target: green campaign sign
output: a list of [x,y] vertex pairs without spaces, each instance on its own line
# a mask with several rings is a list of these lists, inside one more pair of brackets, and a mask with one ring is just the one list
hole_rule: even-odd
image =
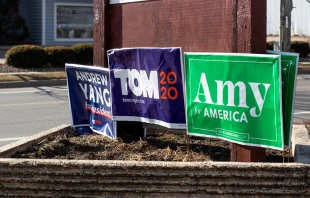
[[292,127],[294,108],[295,91],[296,85],[296,80],[298,65],[299,54],[297,53],[280,52],[272,51],[267,51],[267,53],[272,54],[276,54],[281,55],[281,64],[282,86],[282,104],[283,112],[284,144],[289,147],[291,146],[291,141]]
[[221,138],[233,142],[245,145],[256,146],[284,150],[283,135],[283,129],[281,95],[281,62],[279,55],[230,54],[187,53],[185,53],[185,67],[187,130],[189,135]]

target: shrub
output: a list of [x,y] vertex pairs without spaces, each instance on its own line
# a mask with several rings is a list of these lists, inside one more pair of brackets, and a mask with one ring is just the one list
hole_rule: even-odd
[[78,43],[80,44],[76,44],[72,46],[71,45],[71,49],[75,52],[76,56],[76,62],[79,64],[93,65],[93,44],[89,43]]
[[[299,53],[299,56],[302,57],[307,57],[310,51],[309,44],[308,42],[298,41],[292,41],[291,44],[291,52]],[[273,50],[274,42],[275,41],[271,41],[266,43],[266,49],[269,50]]]
[[18,45],[20,46],[15,46],[8,50],[5,55],[5,60],[6,64],[11,66],[25,68],[37,68],[41,67],[47,63],[47,57],[45,52],[44,49],[38,46],[32,45]]
[[308,42],[296,41],[292,41],[291,44],[291,52],[295,52],[300,54],[298,55],[301,57],[307,57],[309,53],[309,44]]
[[75,53],[71,48],[62,46],[53,46],[49,47],[45,47],[44,49],[47,54],[47,58],[48,62],[54,66],[59,67],[64,67],[65,65],[65,63],[76,63],[76,57]]
[[266,49],[269,50],[273,50],[274,46],[274,41],[270,41],[266,43]]

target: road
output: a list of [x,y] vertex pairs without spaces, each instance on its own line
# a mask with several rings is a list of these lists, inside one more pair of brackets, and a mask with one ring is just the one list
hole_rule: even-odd
[[310,123],[310,75],[298,75],[297,79],[297,83],[295,99],[294,114],[294,120],[292,120],[296,123],[299,123],[306,122]]
[[68,94],[66,86],[61,86],[57,87],[49,87],[27,88],[4,89],[0,89],[0,146],[1,146],[48,129],[64,124],[70,124],[71,120],[69,112]]
[[[70,124],[71,120],[69,109],[67,90],[66,86],[61,86],[57,87],[22,88],[10,89],[0,89],[0,146],[8,144],[12,142],[48,129],[64,124]],[[310,122],[310,75],[299,75],[297,81],[295,104],[294,123]]]

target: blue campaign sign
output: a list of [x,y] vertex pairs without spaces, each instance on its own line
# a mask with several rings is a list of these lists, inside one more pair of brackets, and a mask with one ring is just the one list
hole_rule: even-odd
[[116,133],[112,127],[111,104],[110,93],[110,89],[109,70],[104,68],[87,66],[78,65],[72,64],[66,64],[66,71],[68,87],[70,105],[72,118],[72,126],[82,133],[86,131],[88,126],[92,131],[107,136],[111,138],[116,138]]
[[110,72],[112,99],[112,108],[113,120],[120,121],[138,121],[147,123],[160,125],[168,128],[179,129],[186,129],[186,124],[184,101],[182,58],[182,53],[180,48],[128,48],[124,49],[114,49],[108,51],[108,56]]

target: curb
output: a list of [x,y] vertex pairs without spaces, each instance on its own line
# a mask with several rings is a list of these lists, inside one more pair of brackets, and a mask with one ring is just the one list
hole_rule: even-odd
[[294,159],[296,163],[310,164],[310,134],[308,130],[305,125],[293,125],[292,142],[292,154],[294,155]]
[[45,139],[52,137],[54,137],[60,134],[61,134],[61,130],[66,128],[71,126],[63,124],[54,128],[39,133],[25,138],[23,139],[4,146],[2,147],[0,147],[0,158],[7,158],[11,156],[20,151],[24,151],[26,149],[34,146],[41,142]]
[[0,88],[13,88],[30,87],[49,86],[60,86],[67,85],[67,80],[65,79],[58,79],[56,80],[39,80],[21,81],[4,82],[0,82]]

